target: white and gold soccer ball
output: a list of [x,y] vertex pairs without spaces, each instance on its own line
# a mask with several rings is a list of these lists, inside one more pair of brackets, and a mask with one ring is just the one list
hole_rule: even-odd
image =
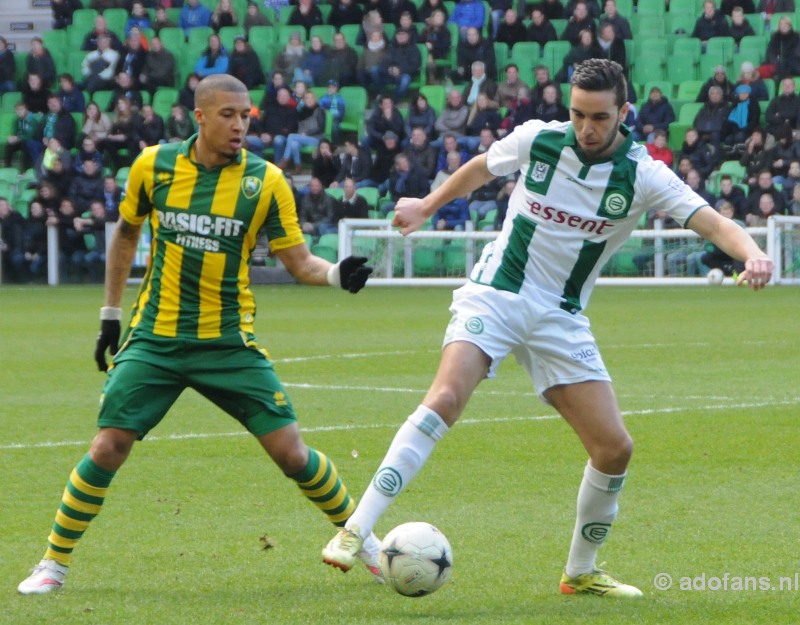
[[410,522],[398,526],[391,530],[382,541],[379,557],[379,566],[387,583],[399,594],[410,597],[420,597],[431,594],[441,587],[450,578],[453,564],[453,556],[451,546],[443,533],[431,524],[424,522]]
[[707,278],[709,284],[716,285],[722,284],[725,276],[722,270],[718,268],[713,268],[708,271]]

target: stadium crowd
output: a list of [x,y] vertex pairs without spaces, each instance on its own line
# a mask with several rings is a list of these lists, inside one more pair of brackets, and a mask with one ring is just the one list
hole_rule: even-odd
[[[0,172],[0,212],[4,281],[42,281],[46,267],[46,226],[58,225],[62,274],[68,281],[102,280],[106,223],[115,221],[128,166],[143,147],[183,140],[193,135],[194,88],[207,74],[230,73],[248,85],[253,101],[247,148],[281,166],[293,182],[302,230],[313,239],[334,232],[341,217],[387,216],[400,196],[423,197],[460,166],[529,119],[568,121],[569,81],[575,64],[589,58],[611,58],[627,69],[631,108],[626,124],[655,160],[663,161],[715,208],[744,225],[760,225],[772,214],[800,214],[800,37],[793,0],[734,0],[696,2],[676,0],[639,0],[638,6],[615,0],[547,0],[534,4],[504,0],[345,0],[319,5],[312,0],[90,0],[52,0],[53,31],[32,39],[30,53],[13,52],[0,37],[0,135],[5,167]],[[442,208],[431,221],[430,228],[459,230],[471,219],[479,229],[498,229],[503,220],[513,180],[498,179]],[[717,265],[729,273],[736,269],[714,249],[695,255],[671,255],[669,273],[698,275]],[[672,64],[688,60],[693,77],[673,82],[668,77],[684,68]],[[653,270],[645,253],[635,262],[642,274]],[[664,42],[663,57],[652,56],[652,40]],[[644,26],[656,23],[661,30],[658,36]]]

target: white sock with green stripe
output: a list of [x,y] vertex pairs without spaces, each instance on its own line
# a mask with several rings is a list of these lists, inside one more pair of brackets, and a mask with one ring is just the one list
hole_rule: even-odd
[[618,511],[618,500],[626,475],[607,475],[597,470],[587,462],[577,499],[577,517],[565,572],[571,578],[590,571],[595,567],[596,554],[599,548],[605,541]]
[[416,475],[424,465],[439,440],[445,435],[449,428],[437,413],[421,404],[408,418],[398,430],[382,462],[355,511],[346,523],[347,528],[357,525],[363,538],[368,536],[377,521],[394,499]]

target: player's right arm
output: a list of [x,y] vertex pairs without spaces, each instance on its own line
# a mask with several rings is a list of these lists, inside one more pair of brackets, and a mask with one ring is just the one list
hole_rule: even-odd
[[472,159],[454,173],[440,186],[434,191],[422,199],[416,198],[400,198],[395,207],[395,214],[392,225],[400,227],[401,234],[407,235],[415,231],[442,206],[483,186],[496,177],[488,171],[486,153]]
[[157,148],[148,148],[136,160],[131,168],[120,208],[120,217],[107,248],[104,304],[100,311],[101,327],[97,338],[94,357],[99,370],[106,371],[108,367],[105,355],[107,349],[112,356],[117,353],[119,340],[121,333],[121,302],[136,252],[142,225],[152,209],[151,196],[153,175],[146,175],[145,171],[151,172]]

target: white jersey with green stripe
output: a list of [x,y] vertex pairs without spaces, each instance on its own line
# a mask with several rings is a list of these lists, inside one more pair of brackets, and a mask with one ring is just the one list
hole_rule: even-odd
[[542,122],[534,119],[518,127],[510,135],[490,146],[487,157],[488,170],[498,177],[519,172],[520,176],[511,197],[502,230],[495,242],[487,247],[471,275],[471,281],[546,301],[574,314],[585,308],[598,275],[609,258],[624,243],[647,209],[663,211],[683,226],[695,211],[707,204],[661,162],[654,161],[643,147],[633,142],[628,129],[621,127],[626,141],[608,158],[588,161],[578,149],[571,122]]

